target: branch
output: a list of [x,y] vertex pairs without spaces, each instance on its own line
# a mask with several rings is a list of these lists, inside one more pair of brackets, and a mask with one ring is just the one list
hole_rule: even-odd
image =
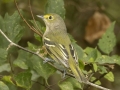
[[52,90],[54,89],[50,88],[50,86],[47,86],[43,84],[38,81],[32,81],[39,84],[45,87],[46,89],[47,90],[47,89]]
[[39,35],[42,36],[42,33],[41,33],[28,23],[26,19],[24,18],[19,9],[17,4],[16,0],[14,0],[14,2],[16,6],[18,12],[23,21],[25,22],[30,29]]
[[[112,89],[104,88],[104,87],[95,84],[90,82],[84,84],[87,84],[91,86],[95,87],[102,90],[111,90]],[[84,82],[83,82],[84,83]]]
[[[46,60],[46,58],[42,57],[43,56],[38,53],[34,52],[33,52],[29,50],[18,45],[13,42],[5,35],[1,29],[0,28],[0,33],[5,37],[10,44],[10,46],[15,46],[23,50],[33,54],[43,59],[44,60]],[[101,86],[94,84],[88,81],[87,83],[85,82],[82,83],[87,84],[100,89],[105,90],[111,90],[106,88],[105,88]],[[63,73],[64,71],[61,70],[57,68],[52,64],[48,62],[48,63],[59,71]],[[66,73],[66,75],[73,77],[75,76],[69,73]],[[9,48],[10,48],[10,47],[9,46]],[[81,83],[81,82],[80,81],[80,83]]]
[[[37,32],[37,33],[41,34],[42,37],[43,33],[42,33],[37,24],[34,17],[31,6],[30,1],[30,0],[29,1],[29,8],[34,22],[36,27],[38,29],[36,30],[36,29],[33,30],[35,30],[37,31]],[[37,30],[40,31],[39,33]],[[34,28],[34,27],[33,26],[33,28]]]
[[[0,33],[5,37],[10,44],[9,45],[7,49],[8,50],[11,46],[15,46],[25,51],[35,55],[41,58],[45,61],[48,61],[46,59],[48,58],[45,58],[37,52],[33,52],[29,50],[18,45],[11,41],[4,33],[0,28]],[[49,62],[48,63],[62,73],[65,72],[63,70],[59,69]],[[72,74],[68,73],[65,74],[72,77],[74,77]]]

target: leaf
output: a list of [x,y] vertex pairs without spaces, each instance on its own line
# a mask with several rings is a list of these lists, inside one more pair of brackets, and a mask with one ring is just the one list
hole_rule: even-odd
[[29,42],[27,42],[28,46],[29,49],[35,52],[40,51],[40,48],[42,47],[38,46],[37,46]]
[[105,33],[107,29],[110,25],[111,23],[110,18],[108,18],[108,16],[103,13],[96,11],[95,11],[93,15],[88,19],[87,26],[85,28],[85,39],[88,43],[93,44],[94,41],[98,39]]
[[42,59],[37,56],[33,55],[30,59],[30,62],[29,63],[33,66],[29,66],[32,68],[41,76],[45,78],[46,81],[50,75],[51,75],[56,71],[55,68],[54,68],[47,63],[44,64]]
[[114,82],[114,76],[112,72],[110,72],[104,76],[106,79],[112,82]]
[[98,45],[101,50],[105,53],[108,54],[112,51],[114,46],[115,46],[116,42],[116,38],[113,31],[114,29],[115,23],[114,21],[108,29],[107,29],[106,33],[104,33],[102,37],[99,41]]
[[[0,32],[0,47],[2,47],[2,48],[6,46],[6,48],[9,43],[8,42]],[[3,31],[4,27],[4,20],[0,15],[0,29],[2,29]]]
[[4,83],[8,86],[9,90],[18,90],[17,86],[12,84],[8,82],[6,82]]
[[[38,31],[43,33],[44,31],[44,30],[41,25],[39,21],[35,21],[35,22],[32,20],[30,20],[30,21]],[[40,37],[40,36],[39,35],[39,37]]]
[[107,67],[103,66],[99,66],[98,68],[101,74],[105,73],[109,73],[107,71]]
[[0,90],[9,90],[8,86],[1,81],[0,82]]
[[102,56],[97,58],[95,62],[100,63],[98,64],[103,64],[107,63],[112,64],[117,63],[115,62],[117,61],[112,58],[108,56],[104,55],[102,55]]
[[20,50],[19,50],[17,59],[16,60],[15,59],[13,63],[14,65],[19,67],[23,69],[28,69],[28,66],[26,62],[28,61],[26,60],[29,60],[28,52],[27,52]]
[[40,76],[41,75],[38,75],[35,71],[31,70],[32,75],[31,80],[33,81],[37,80]]
[[[95,84],[100,85],[101,85],[101,83],[98,79],[95,83]],[[96,80],[96,77],[92,77],[90,81],[92,82],[92,81]]]
[[43,77],[47,80],[50,75],[51,75],[56,71],[55,68],[54,68],[50,65],[47,63],[44,64],[42,59],[39,57],[31,54],[21,50],[19,51],[19,55],[17,59],[18,60],[22,60],[20,61],[24,63],[25,64],[20,64],[19,62],[19,67],[25,69],[29,67],[30,69],[36,71],[38,75],[42,76]]
[[[20,40],[24,33],[23,34],[24,30],[23,31],[24,27],[20,25],[21,19],[21,18],[17,11],[12,15],[11,16],[6,13],[4,19],[1,17],[0,18],[0,29],[7,35],[9,39],[16,43],[18,43],[19,40],[20,42]],[[5,41],[5,37],[3,40],[3,36],[0,35],[0,41],[1,39],[0,47],[6,47],[8,45],[8,41],[6,39]]]
[[15,85],[12,80],[12,77],[10,76],[3,76],[2,80],[3,80],[14,85]]
[[43,38],[38,35],[39,34],[34,34],[35,38],[35,39],[39,41],[42,46],[43,44],[42,39]]
[[25,89],[30,89],[32,84],[31,82],[31,78],[32,74],[29,72],[28,71],[20,73],[14,77],[15,80],[17,85],[20,87],[27,88]]
[[[101,54],[97,49],[89,47],[88,47],[84,49],[84,51],[87,55],[91,55],[89,54],[93,53],[93,55],[96,59],[96,56],[99,57],[101,56]],[[95,55],[94,56],[94,54],[95,54]]]
[[114,55],[110,58],[114,59],[112,60],[116,62],[116,64],[120,65],[120,56],[116,55]]
[[69,82],[64,82],[61,84],[59,84],[59,86],[61,89],[62,90],[74,90],[73,85]]
[[23,69],[28,69],[28,67],[25,62],[25,61],[20,59],[19,57],[17,60],[15,60],[13,64],[18,67],[22,68]]
[[21,19],[21,18],[17,11],[15,12],[14,13],[14,14],[10,16],[7,14],[6,13],[4,18],[5,22],[5,27],[4,28],[6,32],[8,37],[14,42],[16,43],[20,40],[23,35],[23,33],[24,29],[23,31],[24,27],[20,25]]
[[8,53],[6,49],[4,48],[0,48],[0,65],[1,65],[7,61],[7,55]]
[[75,90],[75,88],[77,88],[81,89],[81,84],[74,78],[69,78],[65,80],[64,81],[64,82],[58,84],[61,89],[62,90]]
[[65,11],[64,4],[64,0],[54,0],[56,1],[52,0],[47,0],[46,8],[45,12],[46,10],[46,13],[54,13],[59,14],[63,19],[65,16]]
[[93,62],[91,63],[95,62],[95,60],[99,57],[101,57],[101,53],[96,49],[95,49],[88,47],[83,51],[86,53],[86,57],[85,55],[83,59],[88,63],[90,63]]
[[9,63],[6,63],[0,66],[0,72],[7,71],[7,72],[11,71],[11,68]]
[[93,63],[93,68],[95,72],[96,72],[98,68],[96,63]]

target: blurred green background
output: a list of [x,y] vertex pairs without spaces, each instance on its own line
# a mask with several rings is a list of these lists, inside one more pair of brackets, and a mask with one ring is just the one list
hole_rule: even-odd
[[[65,21],[68,32],[69,33],[72,35],[77,42],[83,49],[89,46],[90,47],[95,47],[100,37],[98,37],[92,40],[92,39],[90,36],[88,41],[85,38],[87,34],[86,34],[88,31],[88,35],[100,35],[97,32],[103,31],[104,33],[104,28],[108,26],[111,22],[116,21],[116,23],[114,31],[117,39],[117,43],[111,55],[116,54],[120,55],[120,11],[119,13],[120,5],[120,0],[64,0],[64,6],[66,11],[65,16]],[[41,21],[43,24],[44,26],[44,23],[36,17],[36,15],[40,15],[45,14],[45,9],[47,2],[47,0],[31,0],[31,4],[32,10],[36,20]],[[13,0],[0,0],[0,15],[4,17],[5,13],[7,13],[10,15],[12,15],[16,9],[15,5]],[[115,68],[113,71],[115,76],[115,80],[113,83],[109,82],[102,82],[103,86],[108,86],[114,90],[119,90],[120,88],[120,67],[116,65],[115,64]],[[23,10],[24,12],[24,18],[29,22],[32,18],[28,4],[28,0],[17,0],[17,1],[19,8]],[[26,33],[25,35],[19,43],[20,45],[24,47],[27,45],[27,41],[29,41],[35,44],[39,45],[39,42],[36,41],[33,36],[33,33],[28,27],[25,32]],[[49,79],[50,82],[55,81],[53,82],[54,84],[57,79],[57,77],[56,76],[56,80],[51,80],[52,78]],[[39,83],[38,85],[34,85],[34,87],[38,87],[39,89]],[[40,90],[36,88],[34,88],[31,90]],[[97,27],[98,31],[94,31]],[[98,12],[96,17],[95,13]],[[21,23],[24,25],[25,25],[25,23]],[[92,90],[94,89],[89,89]],[[92,22],[92,26],[91,24]],[[89,25],[90,23],[90,27]],[[102,27],[103,29],[101,29]],[[95,88],[94,90],[96,90]],[[94,33],[95,32],[97,33]],[[90,34],[91,33],[93,34]],[[60,79],[60,76],[59,77]]]

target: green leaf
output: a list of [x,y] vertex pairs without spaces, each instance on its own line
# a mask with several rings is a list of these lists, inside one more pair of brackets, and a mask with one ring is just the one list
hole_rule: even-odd
[[28,89],[30,89],[32,84],[31,83],[31,78],[32,74],[29,72],[28,71],[20,73],[14,77],[14,78],[16,82],[17,86],[22,87]]
[[26,60],[29,60],[28,52],[27,52],[20,50],[19,50],[18,54],[19,53],[17,58],[16,61],[15,59],[13,63],[14,65],[23,69],[28,69],[28,66],[26,62],[28,61]]
[[14,14],[10,16],[7,14],[6,13],[4,18],[5,22],[5,27],[4,28],[6,32],[8,37],[14,42],[16,43],[20,40],[23,35],[23,33],[24,29],[23,31],[24,27],[20,25],[21,19],[21,18],[18,12],[16,12],[18,11],[14,12]]
[[[100,85],[101,85],[101,83],[98,79],[95,83],[95,84]],[[92,77],[90,81],[92,82],[92,81],[96,80],[96,77]]]
[[98,68],[96,63],[93,63],[93,68],[95,72],[96,72]]
[[101,74],[106,73],[107,73],[107,67],[103,66],[99,66],[98,68]]
[[[9,39],[16,43],[18,43],[19,40],[20,42],[20,40],[23,35],[24,29],[23,31],[24,27],[20,25],[21,19],[21,18],[17,11],[12,15],[11,16],[7,14],[5,14],[4,20],[1,16],[0,19],[0,30],[1,28],[3,32],[7,35]],[[8,41],[6,40],[4,39],[6,38],[2,38],[4,37],[0,35],[0,41],[1,39],[0,47],[6,47],[8,45]]]
[[38,49],[39,47],[29,42],[27,42],[28,46],[29,49],[35,52],[37,51],[37,47]]
[[98,45],[101,50],[105,53],[108,54],[112,51],[114,46],[115,46],[116,42],[116,38],[113,31],[114,29],[115,23],[114,21],[111,25],[103,35],[101,39],[99,41]]
[[9,90],[8,86],[1,81],[0,82],[0,90]]
[[[6,48],[9,43],[8,42],[2,34],[0,32],[0,47],[2,47],[2,48],[6,46]],[[3,31],[4,27],[4,20],[0,15],[0,29],[2,29]]]
[[28,69],[28,67],[23,59],[21,60],[20,56],[17,60],[15,60],[13,64],[18,67],[22,68],[23,69]]
[[116,64],[120,65],[120,56],[116,55],[114,55],[111,57],[116,63]]
[[81,89],[81,84],[74,78],[69,78],[65,80],[63,81],[65,82],[59,83],[59,88],[60,86],[61,90],[75,90],[77,88]]
[[34,34],[36,41],[37,39],[40,43],[42,47],[43,44],[42,39],[43,38],[38,35],[39,34]]
[[11,71],[11,68],[9,63],[6,63],[0,66],[0,72],[7,71],[7,72]]
[[29,68],[28,67],[32,70],[36,71],[38,75],[42,76],[43,77],[47,80],[50,75],[51,75],[56,71],[55,68],[54,68],[50,65],[47,63],[44,64],[42,59],[40,57],[33,55],[32,55],[29,53],[21,50],[19,51],[19,55],[17,59],[17,60],[21,60],[21,62],[25,63],[23,64],[19,63],[19,67],[25,69]]
[[63,19],[65,16],[65,11],[64,4],[64,0],[54,0],[56,1],[52,0],[47,0],[46,8],[45,12],[46,10],[46,13],[54,13],[59,14]]
[[2,80],[3,80],[14,85],[15,85],[12,80],[12,77],[10,76],[3,76]]
[[[89,47],[88,47],[84,49],[84,51],[87,55],[92,56],[94,56],[94,59],[96,59],[96,57],[100,57],[101,55],[101,54],[97,49]],[[91,53],[92,53],[92,54],[91,55]]]
[[39,75],[33,70],[31,70],[32,75],[31,80],[34,81],[36,80],[41,76]]
[[117,61],[112,58],[108,56],[104,55],[102,55],[102,56],[97,58],[95,62],[100,63],[98,64],[103,64],[107,63],[112,64],[117,63],[115,62]]
[[44,64],[42,59],[39,57],[34,55],[30,58],[30,62],[28,63],[32,64],[29,66],[34,69],[39,75],[45,78],[45,80],[47,80],[49,76],[53,74],[56,70],[56,69],[51,66],[47,63]]
[[61,84],[59,84],[59,86],[61,89],[62,90],[74,90],[73,85],[72,86],[71,82],[64,82]]
[[[35,21],[35,22],[32,20],[30,20],[30,21],[39,32],[43,33],[44,31],[44,30],[41,25],[39,21]],[[40,37],[40,36],[39,35],[39,37]]]
[[86,57],[85,55],[83,59],[88,63],[95,62],[96,59],[101,56],[101,54],[98,50],[93,48],[87,47],[88,48],[84,49],[85,54],[86,52]]
[[6,49],[2,48],[0,48],[0,65],[1,65],[7,61],[7,55],[8,53]]
[[[4,83],[8,86],[9,90],[17,90],[17,87],[12,80],[13,80],[11,76],[3,76],[2,79],[3,82],[4,80]],[[1,89],[0,88],[0,90],[1,90]],[[2,88],[2,90],[3,90],[3,89]]]
[[114,82],[114,76],[112,72],[110,72],[104,76],[106,79],[112,82]]

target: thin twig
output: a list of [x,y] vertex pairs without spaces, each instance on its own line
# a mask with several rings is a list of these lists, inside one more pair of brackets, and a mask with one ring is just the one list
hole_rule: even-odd
[[82,83],[87,84],[89,85],[97,88],[103,90],[110,90],[112,89],[105,88],[103,87],[90,82],[86,83],[87,82],[83,83],[85,82]]
[[42,34],[34,28],[32,27],[31,26],[23,16],[20,12],[20,11],[17,4],[16,0],[14,0],[14,2],[18,11],[18,12],[20,16],[30,29],[39,35],[42,36]]
[[[29,1],[29,6],[32,17],[35,24],[35,25],[39,31],[39,33],[42,35],[43,35],[42,32],[40,32],[41,31],[38,26],[36,22],[35,21],[35,20],[32,10],[30,2],[30,0]],[[33,28],[34,28],[34,27],[33,26]]]
[[[105,73],[103,74],[98,78],[96,78],[96,79],[91,82],[94,83],[101,79],[102,78],[107,74],[109,73]],[[87,88],[91,87],[89,86],[85,87]],[[112,70],[111,68],[109,72]]]
[[39,84],[45,87],[46,88],[50,89],[48,90],[54,90],[48,86],[47,86],[43,84],[38,81],[32,81]]
[[109,73],[105,73],[103,74],[98,78],[91,82],[94,83],[102,78],[107,74]]

